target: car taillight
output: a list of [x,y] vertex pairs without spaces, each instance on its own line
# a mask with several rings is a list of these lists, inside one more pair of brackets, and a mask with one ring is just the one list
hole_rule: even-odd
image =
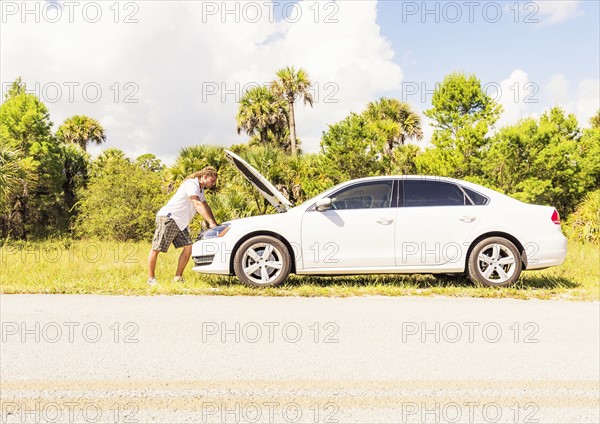
[[558,211],[555,209],[552,215],[551,219],[554,224],[560,225],[561,221],[560,222],[560,217]]

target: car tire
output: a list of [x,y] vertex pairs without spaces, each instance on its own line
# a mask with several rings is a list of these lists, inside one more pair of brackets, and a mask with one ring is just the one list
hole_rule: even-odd
[[470,254],[468,262],[468,275],[471,281],[477,284],[490,287],[502,287],[510,285],[516,282],[520,275],[522,268],[522,260],[518,250],[512,242],[502,237],[490,237],[479,242],[475,245]]
[[244,242],[237,250],[234,257],[234,271],[239,280],[245,284],[255,287],[272,287],[280,284],[288,278],[291,267],[291,256],[285,244],[280,240],[274,237],[268,236],[255,236]]

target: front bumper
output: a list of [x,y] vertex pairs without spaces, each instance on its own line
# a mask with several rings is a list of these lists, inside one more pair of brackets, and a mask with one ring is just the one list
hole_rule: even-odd
[[192,247],[192,259],[195,265],[192,271],[208,274],[213,274],[230,275],[231,253],[233,250],[233,246],[229,246],[227,242],[224,238],[214,238],[195,242]]

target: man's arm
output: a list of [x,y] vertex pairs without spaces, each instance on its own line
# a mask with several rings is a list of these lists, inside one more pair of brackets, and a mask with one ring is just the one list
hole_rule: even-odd
[[189,197],[197,211],[208,223],[210,229],[218,225],[215,219],[210,207],[206,201],[201,201],[199,197],[194,195]]

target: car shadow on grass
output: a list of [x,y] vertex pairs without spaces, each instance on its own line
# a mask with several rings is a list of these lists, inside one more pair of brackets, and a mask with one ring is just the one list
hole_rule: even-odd
[[[268,288],[272,290],[295,290],[303,287],[328,288],[342,288],[352,291],[353,288],[360,290],[385,286],[392,288],[421,289],[438,289],[442,288],[455,289],[469,289],[486,288],[474,283],[462,274],[387,274],[383,275],[339,276],[304,276],[292,275],[280,286]],[[514,285],[508,287],[509,289],[526,290],[548,290],[581,288],[582,285],[570,279],[564,277],[543,275],[529,275],[525,273]],[[235,277],[215,277],[209,284],[215,288],[232,289],[236,287],[246,287]]]
[[474,287],[473,283],[464,276],[420,274],[388,274],[384,275],[346,276],[293,276],[285,283],[291,285],[309,285],[321,287],[338,286],[363,288],[379,286],[404,287],[414,289],[424,289],[436,287]]
[[[385,285],[420,289],[443,288],[484,288],[484,286],[473,283],[465,274],[432,274],[418,275],[385,275],[363,276],[338,276],[334,277],[324,276],[291,276],[286,285],[298,286],[306,284],[321,287],[327,287],[333,285],[351,287],[364,287]],[[549,290],[579,288],[583,285],[571,279],[559,276],[531,275],[524,274],[517,282],[507,288],[526,290],[534,289]]]
[[290,287],[309,286],[320,287],[324,288],[331,287],[344,287],[349,289],[356,288],[383,287],[382,286],[402,288],[417,288],[422,289],[434,287],[443,287],[448,286],[465,287],[474,286],[467,278],[445,277],[436,277],[432,275],[413,275],[387,274],[385,275],[338,276],[292,276],[286,281],[285,285]]

